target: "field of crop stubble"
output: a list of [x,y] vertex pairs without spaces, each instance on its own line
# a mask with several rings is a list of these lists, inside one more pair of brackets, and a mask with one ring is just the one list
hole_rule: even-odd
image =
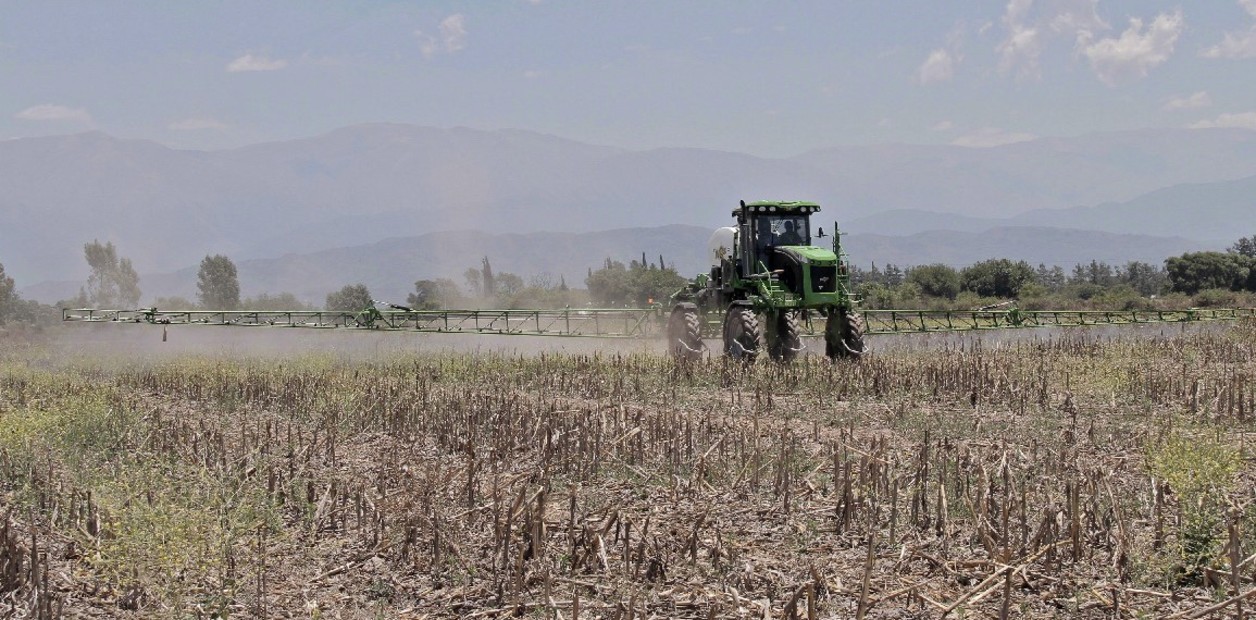
[[1256,474],[1249,437],[1256,414],[1256,324],[1188,330],[1062,331],[998,342],[952,337],[917,346],[886,346],[857,365],[809,357],[787,368],[764,362],[748,368],[718,359],[682,366],[651,352],[547,353],[428,351],[359,356],[331,353],[156,356],[130,361],[10,335],[0,356],[0,617],[587,618],[738,618],[1233,617],[1256,606],[1246,595],[1256,591]]

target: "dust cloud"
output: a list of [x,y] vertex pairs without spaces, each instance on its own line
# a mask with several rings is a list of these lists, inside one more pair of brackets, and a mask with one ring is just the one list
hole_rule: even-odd
[[1064,339],[1094,341],[1136,338],[1168,338],[1181,335],[1209,333],[1226,330],[1235,324],[1230,321],[1173,323],[1156,323],[1131,325],[1067,326],[942,333],[916,333],[867,336],[870,351],[885,353],[925,350],[947,349],[953,351],[958,349],[1012,347],[1022,344],[1056,341]]
[[626,339],[508,335],[426,333],[422,332],[199,325],[162,325],[110,323],[61,324],[49,331],[49,346],[54,353],[67,356],[116,357],[137,361],[170,359],[193,355],[238,358],[270,358],[320,354],[351,362],[380,361],[399,356],[458,353],[524,356],[552,353],[588,355],[595,354],[665,353],[665,342],[657,339]]
[[[188,356],[207,356],[233,358],[280,358],[315,354],[330,355],[344,362],[384,361],[390,358],[423,354],[476,354],[525,357],[542,354],[592,355],[637,354],[666,355],[666,344],[661,338],[627,339],[518,335],[448,334],[419,332],[196,325],[160,325],[113,323],[66,323],[47,330],[46,346],[58,357],[86,357],[123,359],[137,362],[166,360]],[[872,355],[928,350],[956,351],[977,348],[995,348],[1064,339],[1102,340],[1107,339],[1168,337],[1228,329],[1232,322],[1012,329],[977,332],[886,335],[868,335],[865,340]],[[823,338],[810,336],[803,338],[805,356],[816,356],[824,354]],[[717,356],[721,349],[719,340],[706,339],[707,356]]]

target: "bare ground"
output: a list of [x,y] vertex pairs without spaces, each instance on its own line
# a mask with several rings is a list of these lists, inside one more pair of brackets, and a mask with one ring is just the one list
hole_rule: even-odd
[[151,326],[105,326],[107,330],[58,332],[49,343],[18,347],[0,365],[0,419],[12,429],[0,435],[0,510],[7,512],[7,538],[0,537],[0,614],[58,613],[71,617],[711,617],[1182,617],[1235,615],[1238,603],[1210,612],[1210,606],[1254,592],[1252,425],[1255,333],[1250,327],[1039,333],[1035,337],[923,338],[889,343],[860,364],[830,364],[812,356],[786,369],[763,362],[748,369],[716,359],[681,367],[656,356],[654,343],[606,351],[590,340],[550,343],[523,337],[456,343],[416,334],[279,334],[258,339],[251,330],[170,332],[163,343]]

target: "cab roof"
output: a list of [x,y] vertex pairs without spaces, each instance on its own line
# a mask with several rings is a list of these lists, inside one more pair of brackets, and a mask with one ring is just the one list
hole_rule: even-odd
[[751,212],[758,213],[762,212],[781,213],[800,213],[809,214],[822,210],[817,203],[801,201],[755,201],[751,202],[741,201],[740,207],[733,211],[733,215],[737,215],[743,212]]

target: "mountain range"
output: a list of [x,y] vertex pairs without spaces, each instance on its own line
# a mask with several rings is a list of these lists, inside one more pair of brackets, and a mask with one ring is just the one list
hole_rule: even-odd
[[976,217],[922,210],[892,210],[853,220],[845,228],[852,232],[873,232],[898,231],[901,235],[936,230],[978,232],[992,228],[1028,226],[1076,229],[1120,233],[1133,232],[1154,236],[1178,236],[1207,242],[1211,245],[1231,243],[1238,238],[1256,234],[1256,175],[1232,181],[1181,184],[1151,192],[1128,201],[1059,209],[1037,209],[1002,218]]
[[94,239],[113,241],[141,273],[146,296],[188,295],[198,261],[207,254],[226,254],[238,262],[244,291],[290,291],[314,299],[348,282],[376,282],[385,290],[409,289],[418,278],[455,277],[485,256],[521,276],[544,273],[579,279],[608,256],[620,260],[662,254],[685,271],[701,270],[708,232],[727,223],[738,199],[781,198],[815,200],[826,206],[820,221],[840,220],[856,263],[964,264],[997,255],[1063,265],[1095,259],[1156,261],[1190,249],[1217,248],[1256,231],[1256,132],[1237,129],[1151,130],[1044,139],[990,148],[898,145],[836,148],[777,159],[709,150],[674,148],[637,151],[588,144],[520,130],[439,129],[406,125],[375,124],[347,127],[316,137],[216,151],[176,150],[148,141],[118,139],[98,132],[0,141],[0,261],[29,297],[51,302],[74,293],[88,274],[81,245]]

